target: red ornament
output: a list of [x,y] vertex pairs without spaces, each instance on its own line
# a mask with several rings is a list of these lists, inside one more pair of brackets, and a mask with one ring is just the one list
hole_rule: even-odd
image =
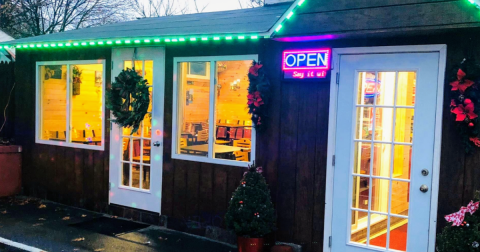
[[473,127],[474,125],[471,121],[468,125],[469,127]]
[[464,103],[467,104],[468,104],[472,103],[471,99],[467,99],[469,98],[465,99]]
[[241,204],[243,204],[243,201],[238,202]]

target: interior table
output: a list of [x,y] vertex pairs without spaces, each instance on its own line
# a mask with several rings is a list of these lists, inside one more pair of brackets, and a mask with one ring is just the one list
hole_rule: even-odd
[[[233,146],[215,144],[214,147],[214,153],[218,154],[233,153],[233,152],[243,150],[248,148],[237,147]],[[203,145],[198,145],[188,146],[180,149],[188,152],[191,152],[208,153],[208,149],[209,145],[207,144],[201,144]]]

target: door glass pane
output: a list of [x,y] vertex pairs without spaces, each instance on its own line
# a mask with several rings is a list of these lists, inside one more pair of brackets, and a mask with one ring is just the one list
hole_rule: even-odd
[[409,209],[410,189],[410,184],[409,182],[397,181],[392,181],[392,199],[391,213],[399,215],[403,215],[408,216]]
[[389,179],[380,179],[372,178],[371,195],[372,200],[371,205],[371,210],[376,212],[387,213],[388,213],[389,190]]
[[122,163],[122,185],[125,186],[129,186],[130,180],[130,164],[128,163]]
[[128,138],[123,138],[122,143],[122,160],[126,161],[130,161],[131,160],[130,157],[130,139]]
[[[251,149],[252,125],[251,116],[248,112],[248,108],[245,104],[249,101],[248,97],[248,89],[249,83],[247,74],[252,62],[248,60],[246,61],[220,61],[216,62],[216,73],[217,77],[215,103],[215,135],[214,158],[225,159],[247,162],[251,161]],[[258,95],[250,98],[251,101],[258,106],[262,105],[262,100]]]
[[140,165],[136,164],[132,164],[132,187],[136,188],[140,188]]
[[399,106],[414,106],[415,102],[416,84],[416,72],[399,72],[398,74],[398,78],[397,99],[396,104]]
[[374,72],[360,72],[358,76],[358,82],[357,100],[357,104],[362,105],[373,105],[374,103],[374,99],[376,92],[377,94],[376,85],[376,73]]
[[401,218],[395,217],[390,217],[390,237],[389,248],[401,251],[406,251],[407,240],[408,228],[408,219]]
[[141,140],[139,139],[133,139],[132,142],[132,161],[135,162],[139,163],[141,158]]
[[393,108],[381,108],[377,107],[375,110],[376,115],[375,118],[375,140],[380,141],[386,142],[390,142],[392,141],[393,131]]
[[382,144],[376,143],[374,144],[373,165],[373,170],[372,174],[375,176],[388,177],[390,177],[391,157],[391,145],[389,144]]
[[363,140],[371,140],[372,138],[373,129],[374,109],[373,107],[357,107],[356,132],[356,139]]
[[143,61],[136,60],[138,61],[134,61],[135,66],[134,64],[135,71],[136,71],[138,75],[142,76],[144,75],[143,72]]
[[103,86],[103,64],[90,64],[86,65],[71,65],[70,69],[71,111],[71,135],[70,133],[71,142],[80,144],[93,145],[101,145],[102,133],[102,108]]
[[410,179],[411,162],[412,154],[412,147],[407,145],[395,145],[394,150],[394,159],[393,174],[394,178],[409,179]]
[[[354,176],[353,179],[353,195],[354,195],[352,203],[352,208],[368,210],[369,196],[370,180],[368,177],[364,177]],[[362,217],[366,216],[366,213],[361,212],[363,213],[358,214]]]
[[147,81],[149,85],[153,85],[153,61],[151,60],[146,60],[144,64],[145,64],[145,74],[144,79],[147,80]]
[[66,120],[67,110],[67,65],[48,65],[48,66],[39,66],[39,74],[41,89],[41,133],[40,138],[43,140],[48,140],[64,142],[66,141],[67,119]]
[[150,164],[151,144],[151,140],[150,140],[145,139],[141,141],[143,142],[142,148],[143,152],[142,163]]
[[[177,154],[182,154],[200,156],[208,156],[209,150],[209,121],[210,99],[210,62],[197,62],[192,69],[190,63],[186,62],[178,64],[178,110],[177,112],[178,122],[177,150],[175,150]],[[199,65],[208,70],[202,71],[199,70]]]
[[386,248],[387,228],[388,220],[387,215],[375,214],[371,214],[370,217],[370,239],[369,244],[373,246],[384,248]]
[[394,104],[395,90],[396,73],[394,72],[379,72],[378,75],[379,80],[377,84],[377,96],[376,103],[377,105],[381,105],[390,106]]
[[359,211],[351,211],[351,217],[352,221],[351,228],[351,236],[350,238],[352,242],[360,243],[362,244],[366,244],[367,236],[367,231],[366,227],[368,223],[368,213]]
[[149,190],[150,188],[150,166],[143,166],[142,173],[142,189]]
[[396,109],[395,132],[395,142],[412,143],[413,135],[414,112],[414,109],[398,108]]
[[371,158],[371,146],[372,146],[371,142],[356,142],[354,151],[355,151],[354,158],[355,156],[354,163],[354,173],[357,174],[368,175],[370,174]]

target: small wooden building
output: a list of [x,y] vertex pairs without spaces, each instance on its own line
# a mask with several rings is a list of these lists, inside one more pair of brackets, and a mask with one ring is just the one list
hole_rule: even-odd
[[[436,232],[446,224],[443,217],[469,202],[480,183],[479,152],[465,153],[450,110],[450,70],[465,58],[479,56],[480,11],[475,0],[340,0],[334,1],[304,0],[282,3],[267,0],[266,7],[232,11],[153,18],[16,40],[3,46],[16,48],[15,139],[23,148],[23,185],[25,194],[158,225],[166,219],[180,230],[190,229],[191,223],[223,227],[223,219],[232,193],[238,185],[247,166],[253,162],[263,167],[278,216],[276,240],[300,244],[308,252],[331,251],[336,252],[385,251],[434,252]],[[105,108],[105,91],[123,69],[133,67],[150,85],[152,104],[139,131],[132,134],[110,122],[110,113]],[[261,61],[272,85],[265,132],[256,132],[246,108],[249,68],[253,60]]]

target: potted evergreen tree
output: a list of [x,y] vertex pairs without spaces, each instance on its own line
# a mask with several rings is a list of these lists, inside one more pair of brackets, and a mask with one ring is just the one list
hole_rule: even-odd
[[270,191],[266,182],[262,174],[262,168],[252,165],[245,173],[240,185],[233,194],[225,217],[227,228],[234,230],[237,235],[238,248],[239,252],[259,252],[263,251],[264,245],[264,237],[268,234],[275,230],[276,224],[275,211],[271,200]]

